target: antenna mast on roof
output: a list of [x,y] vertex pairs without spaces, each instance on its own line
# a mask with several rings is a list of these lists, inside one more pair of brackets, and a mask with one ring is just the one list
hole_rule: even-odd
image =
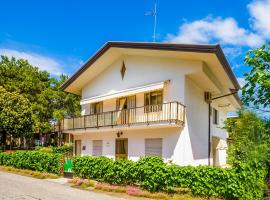
[[154,17],[154,21],[153,36],[153,42],[156,42],[156,31],[157,17],[157,0],[155,0],[154,5],[154,9],[151,11],[149,11],[145,12],[145,15],[148,16],[152,16]]

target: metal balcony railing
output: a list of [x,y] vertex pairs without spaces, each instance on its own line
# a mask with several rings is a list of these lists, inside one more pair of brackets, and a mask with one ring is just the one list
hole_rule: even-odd
[[185,120],[185,106],[178,102],[171,102],[169,103],[165,103],[157,105],[152,105],[133,108],[115,111],[104,112],[97,114],[86,115],[79,117],[71,118],[67,118],[63,119],[61,128],[63,131],[80,129],[95,128],[104,127],[127,126],[143,124],[147,125],[151,124],[166,123],[173,123],[183,127]]

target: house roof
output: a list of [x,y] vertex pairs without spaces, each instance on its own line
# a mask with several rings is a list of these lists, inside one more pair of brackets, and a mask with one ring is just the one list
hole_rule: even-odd
[[[109,41],[104,45],[88,60],[81,66],[79,70],[72,75],[68,80],[61,85],[61,89],[65,90],[75,81],[87,70],[103,55],[111,48],[130,49],[154,50],[163,51],[173,51],[195,53],[202,53],[213,54],[215,55],[229,78],[235,89],[239,90],[240,88],[239,84],[226,58],[220,46],[221,45],[195,44],[181,44],[163,43],[141,42],[127,42]],[[235,96],[236,100],[240,103],[240,100],[237,94],[233,96]]]
[[82,65],[80,69],[67,80],[60,88],[64,90],[75,80],[86,70],[100,57],[108,50],[113,47],[118,48],[123,48],[142,49],[155,50],[176,51],[190,52],[207,53],[211,53],[216,54],[216,55],[223,67],[228,76],[235,87],[235,89],[240,89],[239,83],[238,82],[220,46],[221,45],[187,44],[182,44],[160,43],[138,42],[110,42],[112,41],[108,42],[102,47],[86,62]]

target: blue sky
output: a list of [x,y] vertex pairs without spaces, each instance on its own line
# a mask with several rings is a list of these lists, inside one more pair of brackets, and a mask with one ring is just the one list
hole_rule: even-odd
[[[32,0],[20,1],[9,0],[1,2],[0,22],[0,54],[28,59],[30,63],[48,71],[56,76],[63,72],[70,75],[102,45],[108,40],[127,41],[152,41],[153,23],[153,17],[143,15],[145,11],[152,10],[154,0],[142,0],[130,1],[124,0],[106,1],[102,0],[98,1],[79,0],[37,1]],[[250,69],[243,64],[244,54],[251,48],[258,47],[264,42],[269,41],[270,37],[270,0],[210,0],[206,1],[192,0],[187,1],[171,0],[158,0],[157,33],[159,42],[190,43],[208,43],[213,44],[220,43],[238,79],[242,83],[243,73]]]

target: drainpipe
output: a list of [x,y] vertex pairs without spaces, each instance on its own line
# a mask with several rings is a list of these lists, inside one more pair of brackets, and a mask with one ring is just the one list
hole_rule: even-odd
[[209,101],[208,104],[208,164],[210,167],[211,162],[210,164],[211,152],[211,101]]
[[232,92],[224,95],[223,95],[213,98],[209,99],[208,102],[208,164],[210,167],[211,161],[210,163],[211,159],[211,102],[214,100],[226,97],[232,95],[236,94],[239,91],[236,89],[230,89],[231,91]]

